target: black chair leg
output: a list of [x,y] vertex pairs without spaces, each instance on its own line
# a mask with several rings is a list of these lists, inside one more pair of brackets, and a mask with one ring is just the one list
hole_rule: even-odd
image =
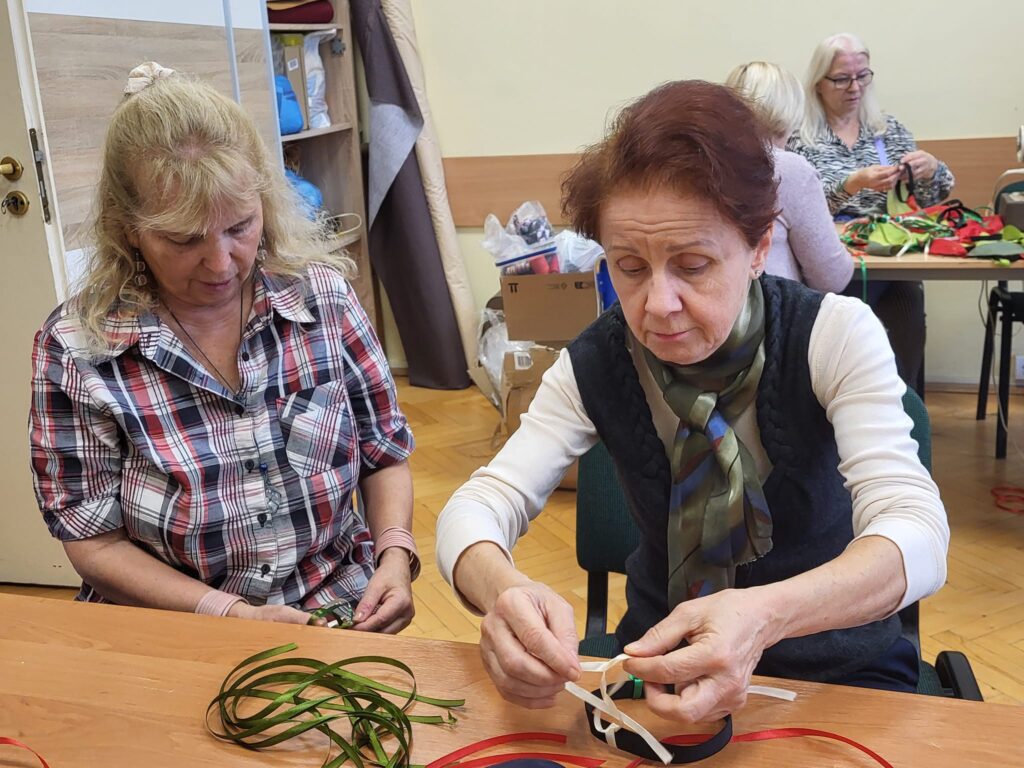
[[588,573],[587,602],[587,614],[585,626],[585,637],[589,638],[606,634],[607,622],[608,584],[608,573],[592,571]]
[[985,420],[987,413],[987,403],[992,365],[992,360],[994,345],[994,333],[999,307],[999,301],[997,293],[994,289],[990,294],[986,322],[977,405],[976,420]]
[[998,391],[999,409],[997,424],[996,449],[996,459],[1006,458],[1010,375],[1013,313],[1011,306],[1005,305],[1002,311],[1001,348],[1000,353]]

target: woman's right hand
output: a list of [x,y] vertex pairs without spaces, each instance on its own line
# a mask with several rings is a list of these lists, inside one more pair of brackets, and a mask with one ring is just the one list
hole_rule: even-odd
[[869,189],[880,192],[887,192],[895,186],[900,174],[900,167],[889,165],[871,165],[854,171],[845,181],[844,186],[848,193],[855,194],[864,189]]
[[509,587],[502,591],[481,624],[481,652],[484,665],[501,695],[510,702],[529,708],[543,708],[553,706],[557,693],[561,691],[566,681],[578,679],[581,673],[577,650],[578,642],[573,611],[570,605],[550,588],[536,581]]
[[[231,617],[255,620],[306,625],[310,619],[309,613],[281,604],[254,606],[240,600],[230,608],[227,615]],[[318,619],[313,623],[325,626],[326,622],[322,619]]]

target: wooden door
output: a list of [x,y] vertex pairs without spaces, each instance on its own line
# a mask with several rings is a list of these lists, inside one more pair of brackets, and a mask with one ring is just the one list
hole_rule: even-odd
[[[6,342],[0,400],[0,420],[8,434],[0,443],[0,480],[8,508],[0,516],[0,583],[77,584],[78,580],[59,546],[46,531],[32,493],[26,425],[30,388],[30,354],[34,333],[51,310],[72,291],[88,252],[94,190],[99,174],[102,144],[108,120],[121,98],[129,70],[141,62],[151,61],[204,78],[228,95],[237,96],[256,119],[269,146],[277,148],[279,139],[266,37],[264,0],[179,0],[174,3],[141,3],[123,0],[8,0],[0,22],[0,81],[8,108],[0,130],[0,155],[19,156],[27,170],[16,184],[0,177],[0,197],[17,187],[31,196],[27,216],[0,215],[0,250],[5,264],[0,281],[0,322]],[[29,140],[29,128],[36,130],[50,203],[50,222],[44,221]]]
[[0,199],[15,191],[23,192],[29,200],[27,212],[20,217],[8,212],[0,215],[0,326],[3,330],[3,373],[0,377],[0,424],[4,433],[0,443],[0,487],[4,504],[0,516],[0,581],[48,584],[72,584],[78,581],[59,544],[49,536],[37,507],[31,481],[27,431],[27,417],[30,395],[31,351],[34,334],[57,302],[57,284],[64,281],[58,262],[56,278],[50,252],[59,249],[55,213],[51,205],[49,223],[45,219],[30,134],[34,130],[38,142],[41,136],[38,114],[34,107],[34,83],[29,76],[24,89],[18,75],[27,68],[24,26],[11,21],[21,18],[7,7],[0,14],[0,91],[6,105],[0,125],[0,156],[11,156],[24,166],[20,179],[12,181],[0,176]]

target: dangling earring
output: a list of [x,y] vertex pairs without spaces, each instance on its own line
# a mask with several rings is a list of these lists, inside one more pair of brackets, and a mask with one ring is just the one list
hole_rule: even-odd
[[261,235],[261,239],[258,246],[256,256],[256,264],[261,267],[265,262],[268,256],[268,251],[267,253],[265,235]]
[[149,282],[146,272],[146,264],[139,249],[135,247],[133,254],[135,261],[135,274],[133,279],[136,286],[143,289]]

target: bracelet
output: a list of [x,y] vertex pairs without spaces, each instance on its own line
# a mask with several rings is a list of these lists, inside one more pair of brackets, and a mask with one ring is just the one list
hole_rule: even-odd
[[416,544],[411,532],[398,526],[388,527],[378,535],[375,541],[375,565],[379,563],[380,558],[385,550],[394,547],[398,547],[408,551],[410,562],[410,575],[412,580],[416,579],[420,572],[420,561]]
[[197,614],[217,616],[226,616],[232,607],[239,602],[247,602],[243,597],[233,594],[214,589],[212,589],[204,594],[195,607],[194,612]]

